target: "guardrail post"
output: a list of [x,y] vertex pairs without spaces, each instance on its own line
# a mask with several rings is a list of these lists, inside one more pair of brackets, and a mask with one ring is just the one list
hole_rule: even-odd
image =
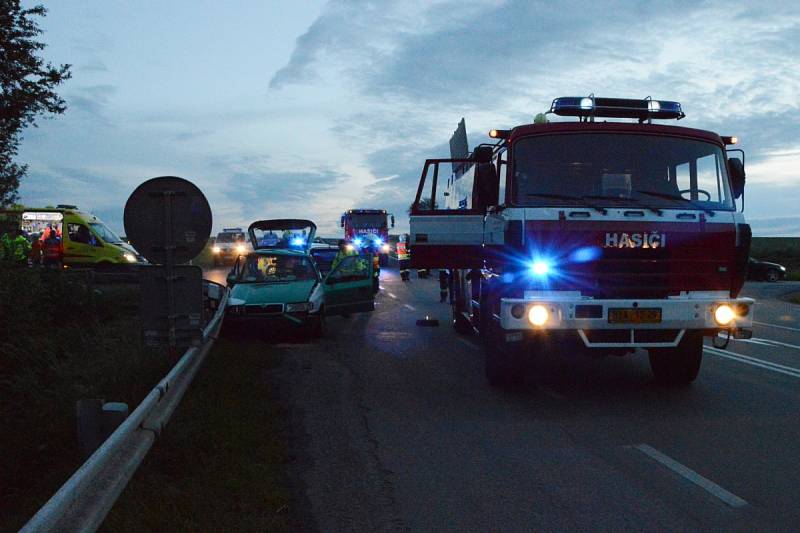
[[128,416],[129,412],[129,408],[126,403],[118,402],[107,402],[102,407],[102,418],[101,427],[104,440],[110,436]]
[[103,399],[83,399],[76,401],[78,446],[83,457],[88,457],[102,444],[105,439],[101,426],[102,422],[102,413]]

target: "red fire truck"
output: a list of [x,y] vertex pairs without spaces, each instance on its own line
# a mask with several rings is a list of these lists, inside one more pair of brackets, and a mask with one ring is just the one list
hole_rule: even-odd
[[680,119],[685,117],[679,102],[590,97],[556,98],[548,114],[569,118],[489,132],[496,142],[468,150],[463,118],[451,141],[451,159],[429,159],[425,163],[410,220],[413,268],[451,268],[455,279],[454,328],[461,333],[478,332],[485,343],[485,373],[492,386],[506,386],[521,382],[528,362],[547,355],[582,352],[591,355],[625,355],[637,349],[647,350],[655,380],[675,385],[693,382],[702,362],[704,336],[724,346],[729,338],[751,337],[753,300],[738,296],[745,279],[751,232],[737,203],[743,208],[744,153],[733,148],[736,139],[697,129],[654,123],[660,119]]
[[388,230],[390,221],[393,228],[395,224],[394,215],[387,214],[386,210],[370,209],[350,209],[342,215],[340,223],[345,232],[345,241],[358,249],[367,250],[380,257],[380,266],[386,266],[388,262],[388,254],[390,250]]

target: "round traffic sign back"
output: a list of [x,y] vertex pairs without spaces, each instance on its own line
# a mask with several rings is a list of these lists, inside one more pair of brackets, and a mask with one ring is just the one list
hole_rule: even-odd
[[171,251],[173,263],[178,264],[187,262],[197,256],[205,246],[210,235],[212,224],[212,214],[207,200],[200,189],[188,180],[172,176],[164,176],[148,180],[137,187],[126,202],[124,213],[124,224],[126,235],[137,251],[152,263],[165,264]]

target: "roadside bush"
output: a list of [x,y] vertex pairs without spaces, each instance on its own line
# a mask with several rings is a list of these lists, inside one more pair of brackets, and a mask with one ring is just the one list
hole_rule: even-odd
[[149,351],[141,346],[138,322],[131,302],[138,302],[138,287],[131,285],[93,288],[83,274],[8,267],[0,267],[0,416],[0,530],[19,527],[44,503],[82,462],[77,447],[75,401],[85,398],[103,398],[109,401],[126,401],[132,409],[168,370],[172,362],[166,354]]

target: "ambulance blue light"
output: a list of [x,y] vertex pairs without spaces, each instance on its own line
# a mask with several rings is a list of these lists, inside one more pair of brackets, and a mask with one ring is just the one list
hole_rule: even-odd
[[359,237],[355,237],[352,242],[354,246],[359,247],[361,247],[363,243],[363,239]]
[[383,240],[380,238],[375,238],[374,241],[375,246],[378,247],[382,246],[383,244]]

